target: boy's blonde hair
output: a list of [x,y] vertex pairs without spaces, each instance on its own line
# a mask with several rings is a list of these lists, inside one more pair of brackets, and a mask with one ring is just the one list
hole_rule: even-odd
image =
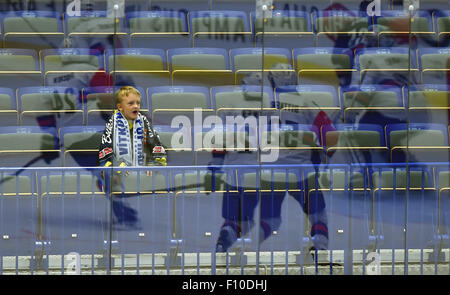
[[117,92],[116,96],[117,104],[119,104],[122,102],[123,98],[128,96],[131,92],[132,93],[136,95],[140,98],[142,99],[141,92],[140,94],[139,90],[131,86],[122,86]]

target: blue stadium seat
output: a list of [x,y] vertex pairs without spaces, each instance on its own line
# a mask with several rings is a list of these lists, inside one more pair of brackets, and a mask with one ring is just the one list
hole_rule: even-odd
[[[383,84],[381,83],[376,83],[377,80],[385,80],[390,79],[395,80],[396,85],[404,85],[408,84],[409,70],[408,64],[409,56],[409,50],[406,48],[364,48],[356,50],[356,67],[359,74],[359,81],[353,81],[357,84]],[[415,51],[410,51],[411,58],[410,63],[411,77],[412,81],[418,81],[418,69]],[[379,74],[383,72],[383,76]]]
[[[378,47],[409,47],[409,13],[402,10],[395,10],[391,11],[382,11],[380,16],[374,16],[374,25],[378,40]],[[431,16],[431,14],[427,11],[420,10],[415,12],[411,25],[412,42],[411,47],[414,49],[425,47],[436,47],[436,38]]]
[[319,84],[334,85],[335,87],[348,85],[351,83],[353,73],[356,72],[354,65],[354,58],[353,51],[347,48],[330,48],[297,48],[293,49],[294,67],[297,73],[299,84]]
[[37,52],[32,49],[0,49],[0,85],[7,85],[11,88],[16,88],[30,86],[42,85],[41,68]]
[[226,85],[233,85],[233,74],[230,68],[229,59],[227,50],[220,48],[174,48],[167,51],[172,78],[172,85],[179,85],[204,86],[208,87]]
[[386,145],[383,127],[379,125],[371,124],[337,124],[333,127],[327,126],[323,127],[321,131],[322,139],[327,157],[327,161],[330,163],[385,163],[388,159],[388,149]]
[[41,51],[41,56],[42,68],[44,79],[44,86],[50,86],[73,87],[80,89],[84,87],[94,86],[97,84],[106,85],[107,79],[104,64],[104,58],[102,52],[94,49],[78,48],[66,48],[62,49],[49,49]]
[[40,166],[60,166],[61,162],[59,158],[60,156],[60,148],[57,133],[57,129],[53,127],[25,126],[0,127],[0,139],[1,137],[0,154],[3,167],[17,167]]
[[195,108],[202,112],[201,115],[205,117],[214,114],[211,103],[209,88],[192,86],[162,86],[160,87],[152,87],[147,89],[149,104],[149,112],[151,115],[153,124],[158,125],[172,125],[173,119],[178,116],[183,116],[184,119],[189,119],[192,124],[194,121],[194,116]]
[[447,47],[449,46],[450,36],[450,10],[440,9],[436,9],[438,10],[433,11],[434,26],[435,26],[437,36],[438,44],[439,47]]
[[[273,2],[274,10],[297,11],[310,11],[314,8],[320,9],[324,9],[330,6],[330,0],[304,0],[300,2],[297,0],[274,0]],[[212,10],[224,10],[233,9],[249,13],[255,10],[255,1],[251,0],[211,0]]]
[[237,184],[236,173],[234,169],[212,170],[203,168],[193,169],[186,168],[174,170],[172,174],[172,180],[174,196],[174,207],[177,212],[184,212],[176,215],[176,236],[183,241],[183,246],[185,253],[200,255],[199,253],[210,252],[214,249],[221,226],[224,222],[223,217],[223,204],[226,204],[229,199],[235,197],[237,193]]
[[277,112],[272,89],[267,86],[262,87],[257,85],[244,85],[240,86],[219,86],[211,88],[211,95],[213,108],[218,116],[224,120],[227,115],[234,116],[241,116],[246,117],[250,116],[267,115],[265,116],[275,115]]
[[[111,115],[112,115],[113,111],[117,109],[116,100],[115,94],[119,88],[118,86],[101,86],[97,87],[88,87],[82,89],[82,95],[84,110],[86,118],[86,125],[104,125]],[[137,87],[137,88],[141,94],[141,111],[143,114],[147,114],[149,110],[148,107],[148,102],[146,94],[143,88]]]
[[378,85],[351,85],[347,87],[342,87],[340,91],[341,103],[343,107],[344,123],[356,123],[377,124],[383,126],[387,124],[402,123],[406,122],[406,111],[403,99],[401,87]]
[[3,13],[1,17],[3,40],[3,48],[32,48],[36,49],[57,48],[64,47],[65,43],[62,22],[58,13],[49,11],[10,11],[12,12]]
[[6,88],[0,87],[0,121],[1,127],[14,125],[18,125],[18,117],[17,102],[16,102],[14,90],[10,88]]
[[200,128],[194,129],[194,140],[193,144],[195,152],[195,165],[219,166],[226,165],[249,165],[258,163],[257,122],[256,120],[247,124],[234,124],[230,121],[219,123],[210,120],[211,126],[204,125]]
[[127,13],[127,28],[130,40],[129,45],[130,48],[156,48],[166,50],[171,48],[186,47],[190,47],[191,45],[187,21],[187,17],[185,13],[170,11],[140,11],[136,12]]
[[404,163],[398,166],[390,167],[376,166],[369,169],[369,179],[372,189],[372,196],[373,212],[371,221],[373,234],[379,237],[377,247],[382,248],[397,248],[406,243],[408,248],[413,249],[422,249],[430,247],[437,233],[438,216],[436,190],[432,169],[430,166],[419,166],[415,167],[412,165],[406,169]]
[[107,72],[110,78],[109,85],[130,85],[138,87],[163,86],[170,86],[170,75],[167,64],[166,52],[161,49],[135,48],[122,48],[113,50],[111,49],[105,51],[105,57]]
[[320,128],[314,125],[298,124],[280,124],[277,129],[269,125],[266,129],[260,125],[260,144],[261,162],[265,164],[317,164],[323,162],[323,148],[320,142]]
[[282,47],[290,49],[300,47],[311,47],[315,46],[314,39],[314,34],[312,30],[309,13],[304,11],[290,10],[274,10],[271,17],[263,24],[262,19],[256,19],[256,11],[251,11],[252,30],[254,37],[254,47],[262,47],[262,42],[264,39],[264,47]]
[[223,48],[228,49],[246,47],[252,47],[253,45],[252,35],[248,16],[245,12],[241,11],[224,10],[224,11],[211,10],[209,11],[193,11],[189,12],[189,21],[192,45],[192,47],[202,47]]
[[439,84],[425,84],[421,85],[414,85],[410,87],[409,100],[408,97],[408,88],[404,87],[404,94],[405,100],[410,104],[408,109],[410,116],[410,122],[415,123],[428,123],[447,124],[448,120],[448,113],[450,105],[450,92],[447,85]]
[[105,126],[91,126],[73,126],[60,128],[59,135],[63,160],[62,166],[67,167],[82,167],[97,166],[97,163],[99,148]]
[[231,68],[234,74],[234,84],[239,85],[243,84],[248,85],[259,85],[262,83],[267,86],[274,88],[278,86],[296,84],[296,79],[292,64],[292,56],[291,51],[285,48],[272,48],[264,48],[264,82],[261,78],[262,62],[262,48],[241,48],[231,49],[230,52]]
[[366,47],[371,46],[375,43],[375,34],[373,29],[372,18],[368,16],[366,11],[352,10],[320,10],[312,13],[312,17],[315,37],[315,46],[320,47],[357,48],[362,46]]
[[[277,106],[279,110],[281,123],[290,123],[311,125],[315,124],[319,128],[324,124],[336,123],[341,117],[341,105],[336,91],[333,86],[325,85],[288,85],[290,86],[277,87],[275,91]],[[324,121],[319,118],[323,116],[328,119]]]
[[76,48],[85,48],[96,49],[103,52],[105,49],[118,48],[126,48],[129,44],[128,35],[125,29],[124,19],[119,17],[117,22],[113,17],[108,17],[106,11],[81,11],[80,16],[71,16],[66,13],[64,16],[65,32],[67,40],[67,47]]
[[84,122],[84,115],[79,90],[74,88],[64,87],[23,87],[17,89],[17,97],[20,125],[35,125],[51,127],[56,127],[76,125],[82,125]]
[[194,154],[192,134],[193,127],[191,128],[192,124],[190,125],[186,125],[174,127],[167,125],[154,125],[154,130],[159,134],[160,140],[165,149],[167,153],[167,166],[191,166],[195,164],[194,159]]
[[418,50],[419,66],[421,77],[421,83],[426,84],[449,84],[448,76],[450,72],[450,47],[448,48],[424,48]]
[[199,10],[207,10],[211,9],[210,0],[194,0],[190,1],[178,0],[150,0],[150,9],[148,10],[155,11],[175,11],[178,13],[182,13],[186,14],[190,11]]
[[406,124],[394,124],[386,126],[386,131],[387,145],[390,151],[390,158],[392,162],[404,162],[408,159],[408,162],[449,162],[449,141],[447,124],[446,124],[409,123],[409,131]]

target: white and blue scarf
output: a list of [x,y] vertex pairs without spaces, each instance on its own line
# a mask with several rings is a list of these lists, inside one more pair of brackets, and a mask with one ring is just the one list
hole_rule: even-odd
[[116,160],[120,163],[123,162],[128,166],[143,166],[144,162],[143,146],[144,132],[144,123],[142,116],[139,112],[137,119],[133,121],[132,138],[130,135],[130,129],[128,121],[121,113],[119,110],[113,116],[114,120],[113,123],[114,129],[113,148]]

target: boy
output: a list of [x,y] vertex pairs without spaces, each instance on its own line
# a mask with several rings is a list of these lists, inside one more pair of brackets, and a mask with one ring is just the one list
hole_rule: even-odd
[[[154,130],[150,122],[145,116],[140,113],[141,99],[141,94],[136,88],[129,86],[124,86],[119,89],[116,96],[117,100],[117,109],[106,124],[102,137],[99,151],[98,164],[103,167],[118,166],[122,167],[127,166],[148,166],[153,165],[162,166],[166,166],[166,155],[164,147],[162,146],[158,135]],[[115,218],[114,220],[115,226],[125,226],[125,229],[139,228],[138,222],[137,211],[129,206],[126,202],[124,194],[119,195],[111,195],[112,207]],[[121,181],[122,177],[119,170],[112,174],[112,189],[109,186],[110,177],[102,177],[104,182],[106,191],[121,191]]]

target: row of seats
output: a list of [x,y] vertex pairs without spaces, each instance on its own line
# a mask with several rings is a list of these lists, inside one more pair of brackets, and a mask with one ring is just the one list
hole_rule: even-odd
[[[176,128],[168,126],[154,126],[155,130],[159,133],[162,142],[168,153],[168,164],[172,166],[187,165],[254,165],[260,161],[272,164],[306,164],[314,162],[323,163],[374,163],[405,162],[406,152],[411,162],[444,162],[449,160],[449,126],[441,124],[410,124],[408,131],[406,124],[397,124],[387,125],[384,130],[381,126],[368,124],[338,124],[334,129],[324,125],[320,130],[316,125],[281,125],[279,130],[266,130],[262,132],[258,142],[256,126],[251,126],[245,130],[239,130],[229,125],[223,128],[191,127]],[[41,161],[37,166],[95,166],[104,126],[76,126],[57,128],[41,128],[37,126],[0,127],[0,152],[2,166],[25,166],[31,161]]]
[[[75,48],[67,49],[49,49],[40,51],[39,58],[34,50],[24,49],[0,49],[0,77],[2,84],[15,88],[40,85],[76,87],[80,84],[84,87],[99,85],[116,85],[120,84],[157,86],[180,85],[203,85],[207,86],[251,84],[261,84],[259,76],[262,68],[262,48],[244,48],[227,50],[219,48],[176,48],[168,50],[136,48],[106,50],[104,54],[98,50]],[[409,69],[414,80],[423,83],[438,83],[447,84],[448,80],[444,74],[450,72],[450,48],[435,49],[429,48],[410,52],[405,48],[364,48],[353,51],[345,48],[298,48],[291,50],[280,48],[264,48],[264,70],[272,72],[274,86],[294,84],[319,84],[346,85],[350,83],[366,83],[383,72],[385,77],[397,75],[398,83],[406,84]],[[408,67],[409,54],[411,54],[411,66]],[[404,78],[398,80],[399,75]]]
[[[105,38],[102,45],[106,47],[160,47],[166,49],[172,47],[222,47],[227,48],[260,46],[263,39],[266,47],[275,46],[292,47],[333,46],[347,40],[349,36],[364,36],[365,46],[408,46],[409,23],[407,14],[403,11],[383,11],[380,16],[369,17],[365,11],[322,11],[311,13],[300,11],[273,11],[273,17],[265,23],[255,17],[254,13],[250,14],[240,11],[192,11],[187,14],[164,11],[142,11],[128,13],[125,18],[116,22],[114,18],[107,17],[107,11],[83,11],[80,16],[70,16],[65,14],[62,21],[58,13],[45,11],[16,11],[3,13],[1,17],[3,44],[4,48],[51,48],[74,47],[90,47],[101,38]],[[411,28],[415,43],[418,39],[425,42],[426,47],[448,46],[450,10],[443,10],[431,14],[427,11],[417,11]],[[113,44],[110,35],[116,34],[118,41]],[[412,44],[416,47],[422,43]]]
[[[228,115],[247,115],[257,114],[279,116],[281,122],[291,122],[312,124],[318,112],[322,111],[334,122],[354,123],[358,120],[365,123],[371,123],[383,126],[389,123],[410,121],[416,123],[422,122],[447,124],[450,93],[447,85],[425,85],[413,85],[409,90],[405,87],[370,85],[341,87],[338,92],[332,86],[318,85],[293,85],[277,87],[273,90],[267,86],[262,89],[259,85],[247,86],[220,86],[211,88],[194,86],[172,86],[152,87],[145,89],[137,87],[142,94],[141,109],[156,125],[171,125],[176,116],[187,116],[193,123],[195,111],[201,111],[203,117],[214,115],[224,118]],[[83,125],[103,125],[115,108],[115,94],[118,87],[93,87],[80,89],[65,87],[23,87],[16,90],[8,88],[0,88],[0,115],[2,126],[17,125],[35,125],[60,126]],[[261,100],[261,90],[263,95]]]
[[[388,167],[383,167],[370,169],[370,173],[364,170],[354,169],[351,174],[347,167],[338,167],[330,169],[322,169],[316,173],[312,167],[295,168],[269,170],[262,168],[260,177],[261,183],[259,187],[264,193],[282,189],[291,192],[304,192],[313,193],[316,188],[316,177],[320,180],[317,186],[317,190],[326,191],[331,190],[331,174],[333,190],[340,191],[345,189],[358,191],[365,190],[393,190],[394,174],[397,181],[395,187],[399,190],[406,187],[406,173],[405,168],[399,167],[395,169]],[[138,191],[145,193],[157,192],[161,193],[174,192],[178,193],[182,192],[188,194],[200,192],[234,193],[242,189],[247,192],[256,189],[256,177],[255,168],[250,169],[218,171],[213,172],[201,169],[180,171],[175,170],[168,173],[160,172],[148,177],[145,172],[140,172],[140,185],[136,185],[138,172],[132,172],[128,177],[124,178],[124,193],[134,193]],[[44,195],[57,193],[61,194],[63,178],[65,183],[64,193],[77,193],[77,182],[80,182],[80,194],[101,193],[96,181],[89,172],[64,171],[64,177],[62,176],[63,172],[54,171],[52,172],[38,172],[40,181],[39,189],[33,188],[31,178],[27,174],[16,177],[9,177],[6,173],[2,194],[9,195],[16,191],[16,181],[21,189],[18,194],[29,194],[38,191],[40,195]],[[439,194],[450,191],[449,185],[450,173],[447,167],[429,165],[429,166],[410,168],[410,188],[415,191],[423,188],[427,191],[440,189]],[[367,173],[367,181],[363,179]]]
[[[155,11],[164,10],[182,11],[191,10],[220,10],[233,8],[242,11],[249,12],[255,10],[255,0],[149,0],[126,0],[125,5],[126,11],[157,10]],[[372,1],[366,0],[273,0],[274,9],[294,9],[298,10],[303,9],[322,9],[343,8],[352,10],[357,9],[364,9]],[[65,12],[68,4],[70,0],[2,0],[0,3],[0,11],[21,10],[37,10],[41,9],[45,10]],[[107,9],[107,0],[80,0],[81,9],[86,10]],[[444,9],[448,3],[447,0],[431,0],[421,3],[420,8],[429,10]],[[379,0],[380,8],[384,10],[397,9],[401,9],[402,5],[401,1],[395,0]]]

